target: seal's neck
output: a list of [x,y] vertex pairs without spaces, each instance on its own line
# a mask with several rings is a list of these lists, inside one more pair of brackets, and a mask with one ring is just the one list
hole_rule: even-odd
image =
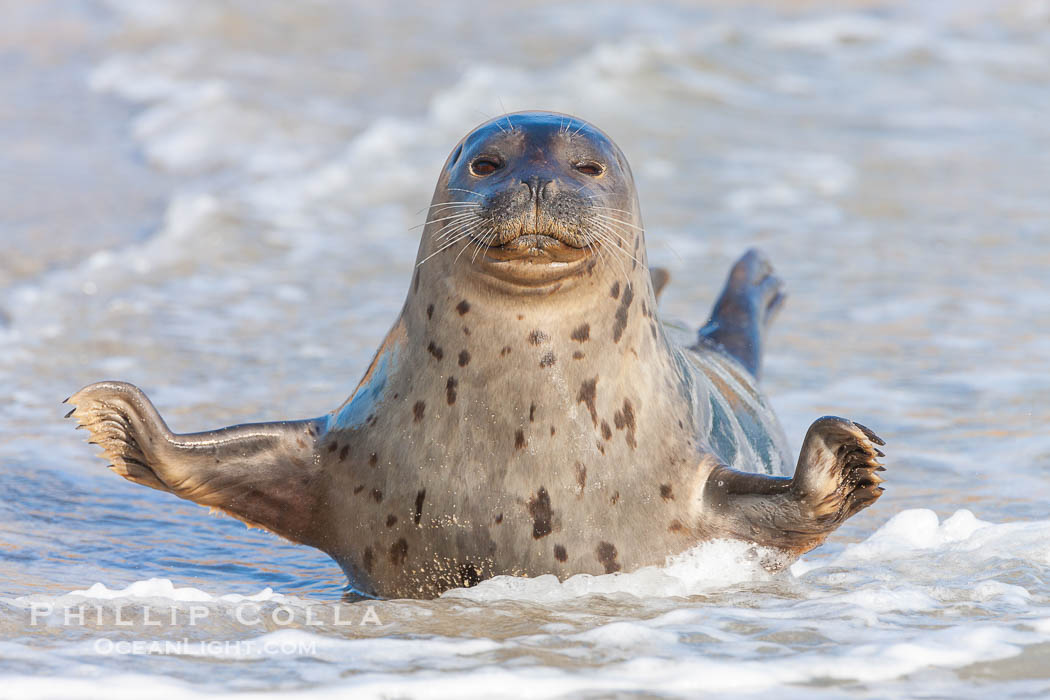
[[506,413],[508,404],[516,405],[522,421],[533,421],[540,408],[552,429],[569,422],[579,431],[602,433],[602,416],[610,426],[626,400],[639,410],[640,396],[653,396],[652,387],[669,385],[675,372],[662,330],[655,317],[655,298],[649,273],[643,263],[621,270],[601,269],[574,281],[572,288],[541,296],[526,293],[515,295],[494,290],[483,282],[461,274],[429,279],[423,266],[419,285],[413,283],[401,317],[397,368],[391,384],[441,403],[427,411],[439,410],[475,424]]

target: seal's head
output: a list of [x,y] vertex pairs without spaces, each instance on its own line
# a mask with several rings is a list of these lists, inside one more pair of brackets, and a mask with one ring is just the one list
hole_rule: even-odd
[[530,292],[548,293],[571,286],[573,280],[609,271],[628,277],[628,270],[645,267],[641,225],[631,171],[622,152],[604,133],[586,122],[567,115],[544,112],[523,112],[501,116],[477,127],[454,148],[443,169],[424,230],[417,265],[431,273],[468,275],[494,289],[515,293]]

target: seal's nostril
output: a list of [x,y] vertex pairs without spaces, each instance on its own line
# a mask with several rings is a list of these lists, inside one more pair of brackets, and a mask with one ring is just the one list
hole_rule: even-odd
[[527,179],[522,178],[522,183],[528,187],[532,199],[537,202],[541,199],[547,199],[553,192],[552,186],[553,180],[549,178],[542,178],[538,176],[534,176]]

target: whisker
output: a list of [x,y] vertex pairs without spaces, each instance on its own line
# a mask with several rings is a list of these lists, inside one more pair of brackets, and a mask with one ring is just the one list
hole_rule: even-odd
[[[613,235],[620,239],[621,242],[625,244],[629,244],[630,240],[604,222],[592,221],[598,231]],[[639,260],[621,246],[617,246],[616,251],[636,263],[641,264],[641,261]]]
[[424,211],[440,207],[455,206],[480,206],[480,204],[476,202],[457,201],[443,202],[435,203],[414,212],[416,214],[422,213]]
[[482,219],[478,219],[477,221],[463,225],[458,222],[449,225],[456,227],[441,235],[434,238],[436,239],[443,238],[452,238],[461,235],[467,235],[486,223],[486,221]]
[[644,232],[644,228],[611,216],[599,214],[595,214],[593,215],[599,217],[604,220],[616,222],[618,224],[630,227],[639,231]]
[[[465,238],[469,238],[471,232],[486,222],[480,220],[464,228],[456,228],[452,230],[447,234],[448,240],[441,243],[437,249],[417,264],[417,268],[432,258],[436,255],[446,250]],[[441,237],[435,237],[436,241]],[[447,223],[446,227],[452,225]]]
[[[613,245],[613,241],[604,232],[597,230],[592,230],[591,232],[599,242],[603,244],[599,249],[608,247],[612,252],[610,252],[611,259],[615,261],[618,268],[626,280],[628,277],[626,268],[623,262],[612,253],[620,249]],[[609,263],[603,259],[603,265]]]
[[509,114],[506,110],[502,100],[499,96],[498,99],[500,106],[503,111],[506,118],[509,126],[510,132],[514,132],[514,126]]
[[603,206],[596,206],[595,209],[605,211],[618,212],[632,215],[635,213],[630,211]]
[[461,221],[451,222],[443,227],[441,231],[437,232],[433,237],[435,241],[446,240],[457,236],[465,231],[472,230],[480,221],[471,222],[465,220]]
[[469,218],[467,217],[473,216],[473,212],[460,212],[449,216],[435,219],[429,219],[423,223],[409,228],[410,231],[426,226],[432,223],[436,223],[460,217]]
[[474,240],[469,236],[465,236],[467,240],[463,247],[457,254],[452,264],[455,265],[462,254],[470,245]]
[[457,238],[443,245],[418,263],[417,262],[416,268],[421,267],[424,263],[453,245],[463,238]]
[[447,230],[450,226],[454,226],[460,222],[466,222],[477,215],[473,212],[461,212],[442,219],[435,220],[435,224],[438,221],[444,221],[449,222],[442,225],[433,235],[436,235],[441,232]]
[[596,227],[601,227],[607,232],[616,236],[623,244],[629,244],[629,237],[626,235],[630,232],[616,230],[613,226],[606,222],[597,219],[591,214],[588,218],[589,223]]

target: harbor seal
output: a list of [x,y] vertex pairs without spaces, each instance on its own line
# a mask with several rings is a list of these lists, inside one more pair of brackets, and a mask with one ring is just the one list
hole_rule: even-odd
[[173,434],[141,390],[129,384],[109,381],[86,386],[68,399],[74,417],[124,478],[222,511],[288,539],[324,550],[342,566],[355,590],[379,597],[429,597],[497,575],[606,574],[657,564],[707,539],[734,538],[773,548],[789,560],[821,543],[836,526],[881,496],[880,438],[863,426],[841,418],[821,417],[808,431],[794,470],[781,428],[758,386],[765,332],[784,296],[781,283],[762,254],[751,250],[733,268],[709,319],[690,348],[674,344],[659,319],[632,174],[621,150],[598,128],[571,116],[527,111],[492,120],[471,131],[452,151],[440,173],[403,309],[352,395],[342,406],[317,419],[234,426],[195,434]]

